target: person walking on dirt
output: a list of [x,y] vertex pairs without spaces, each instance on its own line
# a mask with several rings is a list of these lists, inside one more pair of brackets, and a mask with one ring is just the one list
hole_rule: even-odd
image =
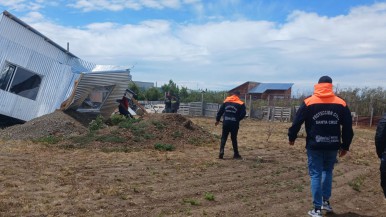
[[219,159],[223,159],[224,154],[224,150],[228,135],[231,134],[231,137],[234,154],[233,159],[241,159],[238,149],[237,136],[239,128],[239,122],[245,117],[246,113],[246,108],[244,102],[241,101],[239,97],[240,95],[240,91],[235,91],[232,95],[226,98],[224,102],[221,106],[217,114],[216,118],[215,127],[219,124],[221,118],[223,115],[223,120],[222,135],[221,139],[220,148]]
[[375,136],[375,140],[376,152],[381,161],[380,164],[380,173],[381,185],[386,201],[386,112],[384,115],[378,123]]
[[311,182],[311,190],[314,208],[307,213],[311,216],[316,217],[322,216],[322,210],[329,212],[333,212],[330,202],[334,166],[337,156],[342,157],[346,155],[352,142],[353,134],[351,113],[345,101],[334,94],[333,90],[332,79],[328,76],[322,76],[314,87],[314,94],[304,100],[296,114],[292,124],[288,131],[289,145],[294,145],[297,135],[304,121],[307,135],[306,140],[306,146],[308,161],[308,169]]

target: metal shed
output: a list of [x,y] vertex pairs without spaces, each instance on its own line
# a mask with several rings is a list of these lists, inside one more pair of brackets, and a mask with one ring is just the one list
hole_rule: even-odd
[[[122,97],[131,79],[130,71],[126,69],[118,70],[106,70],[96,64],[85,61],[79,58],[16,17],[5,10],[0,15],[0,115],[2,115],[25,121],[50,113],[60,108],[63,102],[67,102],[65,108],[70,108],[97,111],[106,116],[110,114],[116,106],[115,99]],[[87,108],[87,104],[91,106]]]

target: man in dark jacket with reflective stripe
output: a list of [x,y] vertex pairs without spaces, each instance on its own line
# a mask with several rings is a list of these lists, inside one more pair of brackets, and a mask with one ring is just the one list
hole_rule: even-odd
[[231,137],[234,154],[233,159],[241,159],[241,157],[238,150],[237,137],[239,126],[239,122],[245,117],[246,113],[246,108],[244,103],[239,99],[240,93],[239,91],[235,91],[232,95],[226,98],[220,108],[217,114],[215,126],[219,124],[221,118],[223,115],[223,124],[221,141],[220,145],[220,149],[219,158],[223,159],[224,154],[224,150],[228,135],[231,134]]
[[311,180],[311,187],[314,209],[308,212],[309,216],[320,217],[322,209],[332,213],[332,209],[329,201],[331,194],[333,170],[336,159],[339,151],[339,157],[343,157],[348,151],[353,138],[352,121],[351,113],[345,101],[334,94],[332,88],[332,79],[328,76],[322,76],[319,81],[315,86],[313,95],[305,99],[296,114],[291,127],[288,129],[289,144],[294,145],[295,140],[302,124],[305,122],[305,127],[307,135],[306,140],[306,145],[308,160],[308,167]]
[[376,130],[375,139],[376,152],[381,161],[380,166],[381,182],[381,186],[383,190],[385,198],[386,200],[386,114],[384,114],[384,115],[379,122]]

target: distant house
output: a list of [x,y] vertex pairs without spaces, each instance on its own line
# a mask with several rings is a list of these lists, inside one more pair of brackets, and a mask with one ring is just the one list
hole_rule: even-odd
[[126,69],[117,69],[111,66],[103,66],[84,61],[51,40],[7,11],[0,13],[0,117],[12,118],[23,122],[52,112],[60,108],[64,110],[69,109],[98,112],[105,116],[109,116],[117,106],[116,100],[122,97],[131,79],[130,71]]
[[243,98],[251,98],[252,100],[261,99],[286,99],[291,97],[291,92],[293,84],[294,83],[263,83],[248,81],[230,90],[229,93],[231,93],[237,90],[240,91],[242,99]]

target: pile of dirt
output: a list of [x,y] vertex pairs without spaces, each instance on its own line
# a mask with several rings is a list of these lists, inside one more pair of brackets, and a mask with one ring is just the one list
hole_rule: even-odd
[[0,130],[0,138],[7,139],[23,140],[30,139],[35,139],[51,135],[60,137],[61,136],[72,136],[81,135],[89,130],[77,120],[73,118],[69,115],[59,110],[54,112],[31,120],[23,124],[16,125]]
[[[154,148],[155,145],[171,145],[176,148],[183,147],[186,145],[202,145],[212,143],[217,140],[214,135],[201,127],[194,124],[190,119],[179,114],[149,114],[129,124],[125,123],[117,126],[109,126],[96,132],[96,133],[92,142],[86,145],[88,147],[97,148],[106,151],[133,151],[145,148]],[[73,145],[78,146],[85,146],[84,141],[88,139],[87,138],[79,140],[78,145],[76,140],[73,140]]]
[[[127,151],[145,148],[154,148],[155,144],[168,145],[172,145],[175,147],[187,144],[196,145],[207,144],[216,140],[214,135],[193,123],[190,119],[179,114],[149,114],[141,118],[134,120],[128,120],[115,126],[106,124],[102,129],[91,132],[88,128],[88,124],[93,120],[95,120],[96,116],[84,113],[79,113],[73,112],[69,113],[58,110],[56,112],[39,117],[20,125],[17,125],[0,130],[0,138],[7,139],[30,140],[53,136],[62,139],[57,146],[77,148],[93,148],[102,149],[108,151]],[[111,124],[111,120],[106,122]]]

